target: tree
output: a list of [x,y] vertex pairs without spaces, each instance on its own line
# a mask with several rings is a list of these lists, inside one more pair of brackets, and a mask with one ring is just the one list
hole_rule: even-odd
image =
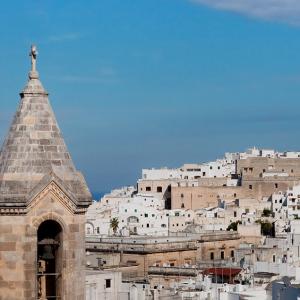
[[226,230],[228,231],[233,230],[233,231],[237,231],[237,228],[238,224],[242,224],[242,222],[240,221],[235,221],[237,222],[232,222],[227,228]]
[[271,222],[258,220],[255,222],[261,225],[261,231],[262,235],[266,236],[270,236],[272,235],[273,225],[270,223]]
[[266,208],[264,208],[263,211],[262,216],[266,217],[270,217],[272,215],[272,211],[270,209]]
[[118,218],[115,217],[111,219],[110,222],[110,229],[111,227],[114,233],[114,235],[115,235],[119,227],[119,222]]

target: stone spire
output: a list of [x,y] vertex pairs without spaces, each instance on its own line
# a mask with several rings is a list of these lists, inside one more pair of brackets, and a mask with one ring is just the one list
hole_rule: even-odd
[[36,68],[37,49],[32,45],[30,54],[32,67],[29,73],[29,79],[24,89],[20,94],[21,98],[19,107],[15,115],[7,136],[0,152],[0,206],[25,206],[29,196],[39,185],[53,177],[75,198],[79,206],[85,206],[89,204],[91,196],[83,176],[76,170],[58,125],[49,101],[47,93],[39,80],[39,75]]

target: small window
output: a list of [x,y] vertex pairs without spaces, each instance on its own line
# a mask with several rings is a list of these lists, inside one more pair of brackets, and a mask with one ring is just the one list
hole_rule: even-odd
[[220,258],[223,260],[225,256],[224,251],[221,251]]
[[184,198],[184,194],[181,194],[181,198]]
[[105,288],[111,288],[111,279],[106,279],[105,282]]
[[151,191],[151,187],[147,186],[146,189],[146,191]]
[[252,185],[249,185],[249,189],[252,190]]
[[149,228],[150,226],[148,222],[146,227]]
[[157,187],[157,192],[160,193],[162,193],[162,187],[160,186]]
[[278,183],[275,183],[275,188],[278,188]]
[[148,218],[148,214],[146,212],[144,215],[145,218]]
[[234,258],[234,250],[231,250],[230,254],[231,258]]
[[238,212],[234,211],[234,217],[237,217],[237,213]]
[[214,260],[214,252],[211,252],[210,255],[210,259],[213,260]]
[[181,205],[181,208],[184,208],[185,207],[183,202]]

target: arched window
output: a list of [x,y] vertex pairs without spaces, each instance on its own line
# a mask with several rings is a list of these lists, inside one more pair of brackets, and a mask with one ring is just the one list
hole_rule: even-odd
[[39,227],[37,234],[37,260],[38,264],[37,277],[37,299],[60,299],[62,296],[61,289],[62,291],[62,279],[61,281],[62,261],[63,261],[62,256],[63,252],[62,248],[62,228],[58,222],[51,220],[44,221]]

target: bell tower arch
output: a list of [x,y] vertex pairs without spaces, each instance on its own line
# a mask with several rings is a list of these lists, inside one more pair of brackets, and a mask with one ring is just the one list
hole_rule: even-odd
[[20,103],[6,138],[0,152],[0,288],[1,300],[43,300],[48,299],[85,300],[85,213],[92,199],[83,175],[76,169],[64,140],[48,98],[48,94],[39,79],[39,75],[36,66],[38,52],[36,47],[32,46],[30,54],[31,58],[31,69],[28,82],[20,94]]

